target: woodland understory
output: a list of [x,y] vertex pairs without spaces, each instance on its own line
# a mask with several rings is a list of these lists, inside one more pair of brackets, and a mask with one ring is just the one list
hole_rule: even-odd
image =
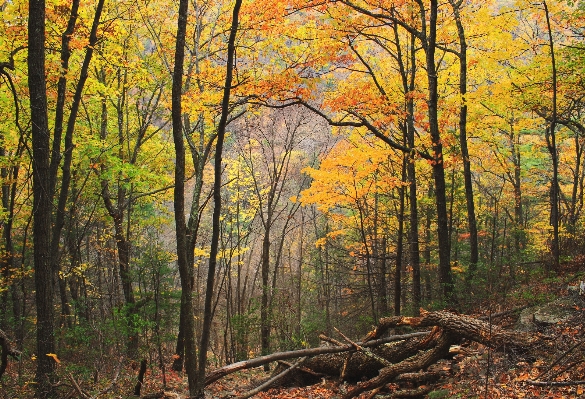
[[[203,398],[207,397],[448,398],[581,397],[584,388],[585,194],[585,0],[174,0],[0,0],[0,396],[7,398]],[[562,317],[548,316],[537,306],[557,307]]]
[[[585,277],[584,265],[580,262],[567,267],[573,270],[559,278],[520,287],[516,293],[523,296],[507,302],[505,307],[497,297],[477,303],[476,316],[467,316],[445,311],[422,312],[420,317],[386,317],[357,344],[340,331],[334,333],[337,339],[320,334],[323,345],[317,347],[280,352],[220,367],[210,367],[206,379],[206,397],[220,399],[253,397],[290,399],[297,398],[540,398],[579,398],[585,394],[585,341],[584,337],[585,296],[566,291],[566,287]],[[56,359],[61,380],[56,384],[62,398],[99,398],[140,397],[144,399],[166,398],[185,399],[187,387],[186,375],[172,371],[172,356],[168,356],[166,365],[144,359],[142,366],[123,357],[106,360],[90,374],[72,365],[92,365],[91,359],[79,359],[74,351],[68,358]],[[535,303],[528,293],[547,296],[549,302],[555,295],[568,299],[570,315],[555,323],[534,323],[528,332],[518,325],[518,313]],[[28,384],[17,386],[14,382],[28,380],[27,371],[33,370],[33,360],[23,356],[3,334],[0,338],[5,355],[14,356],[5,372],[12,383],[3,382],[3,398],[27,397],[34,395],[34,388]],[[266,373],[260,366],[269,362],[273,365],[272,370]]]

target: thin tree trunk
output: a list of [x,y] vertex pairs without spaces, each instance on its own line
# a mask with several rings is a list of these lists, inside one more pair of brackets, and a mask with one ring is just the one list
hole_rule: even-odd
[[[184,346],[185,363],[188,379],[189,395],[194,397],[198,394],[197,383],[197,369],[193,305],[193,270],[188,261],[187,248],[187,227],[185,221],[185,203],[184,199],[185,189],[185,148],[183,138],[183,121],[181,96],[182,96],[186,29],[188,13],[188,0],[180,0],[178,14],[177,31],[172,90],[172,117],[173,135],[175,150],[175,169],[174,212],[175,216],[178,264],[181,282],[180,328],[179,329],[178,346]],[[178,356],[183,356],[183,348],[177,347]]]
[[221,209],[221,187],[222,157],[223,147],[230,106],[229,107],[235,59],[235,42],[238,29],[238,18],[242,0],[236,0],[233,8],[232,21],[228,42],[228,46],[225,83],[221,107],[221,114],[217,130],[217,138],[214,171],[214,189],[213,193],[214,207],[212,218],[212,233],[210,255],[205,297],[203,328],[202,328],[199,358],[195,398],[204,398],[205,375],[212,318],[212,307],[213,291],[219,246],[220,221]]
[[[403,267],[402,263],[403,253],[404,221],[405,201],[405,192],[406,188],[403,186],[399,188],[399,200],[398,223],[396,254],[396,260],[394,276],[394,314],[398,317],[401,313],[401,305],[402,287],[402,271]],[[409,155],[403,154],[402,173],[402,182],[405,182],[407,178],[407,163],[410,163]]]
[[551,213],[550,220],[553,227],[553,238],[551,243],[553,259],[553,267],[555,271],[559,270],[560,249],[559,236],[559,196],[558,173],[558,156],[556,142],[557,104],[557,71],[555,58],[554,43],[548,7],[547,2],[543,0],[543,4],[546,18],[549,41],[551,59],[552,75],[552,115],[549,128],[547,130],[547,146],[552,158],[553,168],[553,175],[551,183]]
[[464,28],[460,14],[461,1],[455,2],[455,0],[449,0],[453,10],[457,27],[460,48],[459,55],[460,68],[459,85],[459,90],[461,98],[459,121],[459,139],[462,157],[466,202],[467,208],[468,226],[470,237],[470,261],[468,278],[472,278],[476,271],[479,257],[478,247],[477,224],[475,214],[475,208],[473,194],[472,178],[470,161],[467,143],[467,116],[468,110],[466,97],[467,91],[467,45]]

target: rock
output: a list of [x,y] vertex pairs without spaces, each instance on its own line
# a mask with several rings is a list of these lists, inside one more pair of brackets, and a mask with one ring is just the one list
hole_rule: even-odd
[[556,324],[558,323],[567,321],[577,314],[577,310],[574,308],[576,304],[574,297],[563,297],[552,302],[528,308],[522,311],[514,329],[522,331],[535,331],[539,326]]

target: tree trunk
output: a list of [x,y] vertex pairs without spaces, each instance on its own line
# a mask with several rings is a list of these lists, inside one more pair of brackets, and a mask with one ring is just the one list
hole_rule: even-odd
[[217,138],[214,171],[214,188],[213,192],[214,208],[212,219],[212,232],[209,265],[206,288],[202,330],[199,357],[195,398],[204,398],[205,373],[211,326],[213,316],[212,309],[213,290],[219,249],[220,218],[221,212],[221,188],[222,158],[223,146],[230,108],[230,100],[235,58],[235,42],[238,29],[238,18],[242,0],[236,0],[234,5],[228,45],[226,75],[221,108],[221,114],[217,130]]
[[181,298],[179,335],[177,343],[177,355],[181,361],[181,367],[184,353],[189,389],[189,395],[193,397],[197,396],[197,370],[193,305],[193,267],[188,263],[187,244],[188,240],[185,219],[184,185],[185,179],[185,150],[183,138],[183,121],[181,96],[182,96],[185,43],[188,9],[188,0],[180,0],[178,14],[177,33],[175,53],[175,64],[173,73],[172,96],[172,117],[173,135],[175,150],[175,169],[174,212],[175,216],[178,264],[181,282]]
[[543,4],[546,18],[548,32],[552,71],[552,114],[546,137],[548,149],[551,155],[553,170],[553,174],[551,184],[551,206],[550,221],[553,228],[553,238],[551,243],[553,259],[553,267],[555,271],[559,270],[560,249],[559,234],[559,194],[558,171],[558,157],[556,141],[557,105],[557,72],[555,58],[554,44],[548,7],[546,1],[543,0]]
[[[438,88],[437,69],[435,63],[436,37],[438,5],[437,0],[431,0],[429,13],[428,32],[423,48],[425,48],[428,86],[428,110],[429,126],[434,156],[432,167],[435,184],[435,197],[437,212],[437,225],[439,260],[439,281],[441,288],[441,295],[444,302],[449,305],[454,304],[455,300],[450,261],[450,252],[445,177],[441,137],[438,120]],[[424,11],[421,19],[426,20]]]
[[468,226],[470,237],[470,254],[469,277],[472,278],[476,271],[479,258],[478,247],[477,222],[476,222],[471,169],[467,141],[467,116],[468,110],[466,97],[467,91],[467,46],[464,28],[460,14],[461,3],[450,0],[453,10],[458,33],[460,47],[459,56],[460,65],[459,88],[461,99],[459,122],[459,139],[464,170],[463,169],[468,221]]
[[28,41],[28,78],[30,97],[33,157],[32,161],[33,173],[33,235],[35,279],[37,318],[37,351],[38,355],[36,375],[36,395],[40,398],[56,397],[55,389],[52,384],[55,378],[55,361],[44,354],[55,352],[53,304],[53,277],[50,261],[50,243],[52,198],[49,183],[50,135],[48,126],[46,82],[45,77],[45,0],[29,0]]

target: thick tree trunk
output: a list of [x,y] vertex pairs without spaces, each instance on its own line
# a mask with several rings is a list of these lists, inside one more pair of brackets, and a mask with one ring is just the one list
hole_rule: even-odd
[[553,228],[553,236],[551,244],[553,259],[553,267],[556,272],[559,268],[560,251],[559,232],[559,205],[558,152],[556,142],[557,106],[557,71],[555,59],[554,41],[553,39],[549,11],[546,1],[543,0],[543,4],[546,18],[551,59],[552,75],[552,114],[546,136],[548,149],[551,155],[553,171],[551,186],[551,205],[550,222]]

